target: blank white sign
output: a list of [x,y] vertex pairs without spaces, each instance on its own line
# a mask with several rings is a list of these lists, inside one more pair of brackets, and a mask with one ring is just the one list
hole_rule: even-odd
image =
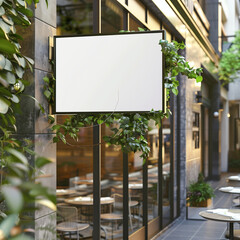
[[106,112],[144,112],[163,109],[163,63],[162,65],[163,58],[159,40],[163,38],[163,32],[159,31],[150,32],[124,33],[110,35],[75,36],[73,37],[55,37],[55,72],[56,82],[55,105],[55,113]]

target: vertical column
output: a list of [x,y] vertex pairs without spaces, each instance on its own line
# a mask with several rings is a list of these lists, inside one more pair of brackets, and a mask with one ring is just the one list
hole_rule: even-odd
[[209,150],[210,155],[209,162],[210,160],[209,171],[209,175],[212,180],[216,180],[220,179],[220,170],[219,149],[219,117],[214,117],[214,112],[218,112],[219,111],[220,101],[220,82],[218,81],[212,85],[210,90],[211,96],[211,104],[210,119],[210,128],[209,126],[210,131],[209,144],[210,149]]
[[[56,8],[57,4],[56,0],[48,1],[48,7],[44,1],[39,1],[35,10],[34,25],[33,23],[34,31],[34,59],[35,63],[34,68],[35,98],[42,104],[48,114],[48,103],[43,93],[43,88],[44,84],[43,77],[50,76],[53,70],[51,65],[49,62],[49,37],[56,35],[57,13]],[[35,129],[34,138],[35,150],[40,156],[44,156],[52,159],[56,159],[56,144],[53,143],[52,139],[55,135],[50,129],[49,123],[46,116],[40,113],[39,109],[36,108],[35,115],[35,124],[34,122]],[[35,239],[56,239],[56,233],[47,230],[56,228],[56,213],[45,208],[35,213]],[[47,166],[42,169],[44,173],[49,175],[52,177],[42,179],[42,184],[54,190],[56,189],[56,160],[55,163]]]
[[206,0],[205,5],[205,12],[207,17],[210,24],[209,35],[209,39],[213,46],[216,52],[219,53],[218,48],[219,44],[218,31],[219,27],[218,14],[218,0]]
[[[101,193],[101,144],[100,146],[101,139],[101,127],[96,123],[95,122],[93,129],[93,204],[94,202],[93,211],[93,240],[99,240],[100,238],[100,221],[101,207],[100,203]],[[97,34],[102,32],[101,31],[101,0],[93,0],[93,33]]]
[[128,239],[129,232],[128,234],[128,228],[129,208],[129,199],[128,178],[128,153],[123,153],[123,239],[126,240]]
[[148,238],[148,160],[146,159],[144,164],[143,167],[143,225],[145,228],[145,239],[147,240]]
[[[31,19],[32,25],[25,29],[19,28],[16,32],[24,37],[24,41],[21,42],[23,54],[33,59],[35,63],[33,67],[33,72],[27,70],[24,77],[29,83],[24,92],[26,95],[30,95],[36,98],[42,105],[48,114],[48,103],[43,93],[43,88],[44,84],[43,77],[51,74],[52,69],[48,59],[48,37],[56,34],[56,0],[50,0],[47,8],[45,1],[40,1],[34,11],[34,17]],[[41,113],[35,102],[28,98],[23,98],[21,105],[22,113],[17,116],[17,133],[15,137],[19,140],[26,138],[34,143],[32,148],[38,155],[53,159],[56,159],[56,145],[51,142],[54,135],[50,129],[49,123],[46,116]],[[56,239],[56,234],[48,230],[49,228],[54,229],[56,228],[56,212],[42,206],[39,210],[32,213],[33,220],[32,224],[35,229],[35,239]],[[42,170],[46,175],[52,176],[48,178],[38,179],[43,185],[48,187],[55,191],[56,187],[56,163],[45,166]],[[34,166],[34,157],[28,161]]]
[[[159,228],[162,229],[163,227],[163,193],[162,176],[162,143],[163,145],[162,138],[162,126],[161,127],[159,130],[159,148],[158,165],[158,215],[160,219],[159,224],[160,224]],[[161,121],[161,126],[162,124],[162,122]]]
[[93,205],[93,239],[95,240],[99,240],[100,238],[100,220],[101,208],[100,204],[101,192],[101,147],[100,143],[101,141],[101,128],[98,124],[94,124],[93,129]]
[[96,34],[101,33],[101,0],[93,0],[93,33]]

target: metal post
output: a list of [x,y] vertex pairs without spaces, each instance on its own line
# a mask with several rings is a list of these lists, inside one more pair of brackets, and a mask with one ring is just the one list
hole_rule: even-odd
[[93,33],[96,34],[101,33],[101,0],[93,0]]
[[229,238],[230,240],[234,240],[234,235],[233,224],[235,223],[231,222],[230,221],[229,228]]
[[99,143],[101,142],[101,128],[97,123],[93,128],[93,240],[99,240],[100,238],[100,220],[101,208],[100,204],[101,192],[101,173],[100,175],[101,169],[101,147]]
[[128,205],[129,203],[129,198],[128,193],[129,195],[128,186],[128,153],[123,153],[123,239],[126,240],[128,239],[129,232],[128,234],[128,227],[129,209]]
[[143,225],[145,228],[145,239],[147,240],[148,238],[148,160],[146,159],[144,164],[143,167]]
[[159,228],[162,229],[163,227],[163,223],[162,225],[163,219],[163,196],[162,175],[162,141],[162,120],[161,123],[161,127],[159,129],[159,147],[158,164],[158,215],[160,219],[159,224],[160,224]]

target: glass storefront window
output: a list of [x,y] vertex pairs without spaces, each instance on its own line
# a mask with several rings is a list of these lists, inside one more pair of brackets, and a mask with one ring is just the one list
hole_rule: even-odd
[[129,2],[128,0],[128,5],[130,10],[133,15],[138,16],[138,19],[143,22],[145,22],[146,10],[146,8],[144,4],[139,0],[130,0]]
[[159,144],[159,130],[154,121],[150,121],[149,126],[150,130],[148,133],[148,141],[150,148],[150,152],[148,162],[148,187],[149,185],[148,194],[148,221],[150,221],[155,218],[158,217],[158,183],[159,185],[158,178],[158,174]]
[[101,3],[101,32],[104,33],[116,33],[123,29],[123,9],[117,4],[114,1],[110,0],[102,0]]
[[60,35],[84,34],[89,34],[93,32],[93,0],[78,1],[72,0],[57,0],[57,34]]
[[162,203],[163,201],[163,208],[162,206],[163,212],[163,226],[165,226],[169,223],[171,219],[170,212],[170,190],[171,192],[170,185],[171,187],[170,180],[170,171],[171,165],[170,167],[171,161],[170,157],[171,158],[170,152],[171,140],[170,142],[172,131],[171,133],[170,122],[170,118],[168,119],[164,118],[162,122],[162,138],[163,136],[162,143],[162,180],[163,198]]
[[[63,144],[60,140],[57,144],[57,194],[58,206],[69,204],[77,209],[77,215],[76,220],[91,225],[93,218],[93,158],[93,129],[91,126],[80,129],[77,142],[70,138],[66,138],[67,144]],[[101,217],[100,221],[101,225],[101,235],[107,234],[107,239],[123,239],[123,168],[123,154],[120,146],[109,146],[101,139]],[[159,184],[162,184],[163,194],[163,224],[165,226],[169,223],[170,219],[170,145],[170,136],[171,132],[169,119],[164,119],[162,127],[162,146],[159,145],[159,131],[154,122],[150,122],[148,136],[148,140],[151,150],[148,161],[148,204],[147,209],[148,221],[162,221],[158,216],[159,210],[158,208],[159,196],[158,192]],[[78,1],[74,0],[57,0],[57,30],[58,35],[93,34],[93,0]],[[128,154],[129,190],[129,216],[128,221],[129,229],[129,235],[137,233],[140,228],[144,232],[143,223],[143,160],[140,158],[141,152]],[[109,0],[101,0],[101,33],[116,33],[123,29],[124,17],[128,17],[124,12],[123,8],[117,1]],[[144,24],[146,11],[145,6],[139,1],[133,1],[129,7],[136,3],[139,7],[139,11],[144,21],[140,22],[141,17],[136,15],[138,19],[129,13],[129,31],[139,31],[138,28],[146,29]],[[158,170],[159,156],[159,147],[162,148],[163,157],[162,166],[163,170],[162,175],[162,181],[159,182]],[[160,25],[156,18],[149,13],[148,24],[152,26],[153,30],[158,30]],[[115,121],[114,126],[108,127],[103,124],[101,126],[102,136],[109,135],[111,131],[111,127],[118,127],[118,123]],[[85,237],[91,239],[92,233],[92,225],[80,233]],[[60,116],[56,119],[60,125],[67,116]],[[149,226],[149,233],[154,234],[161,229],[150,230]],[[167,38],[172,37],[168,33]],[[85,205],[81,202],[88,202]]]
[[147,29],[146,28],[146,27],[132,15],[130,13],[129,22],[129,30],[132,31],[139,31],[138,27],[139,28]]

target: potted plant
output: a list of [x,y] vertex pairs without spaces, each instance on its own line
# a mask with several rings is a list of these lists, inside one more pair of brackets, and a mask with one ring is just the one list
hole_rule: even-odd
[[190,207],[206,207],[211,204],[211,198],[215,196],[214,193],[214,191],[210,184],[209,184],[204,181],[204,177],[202,173],[200,173],[198,177],[198,181],[194,183],[190,184],[187,194],[187,203],[188,203]]

